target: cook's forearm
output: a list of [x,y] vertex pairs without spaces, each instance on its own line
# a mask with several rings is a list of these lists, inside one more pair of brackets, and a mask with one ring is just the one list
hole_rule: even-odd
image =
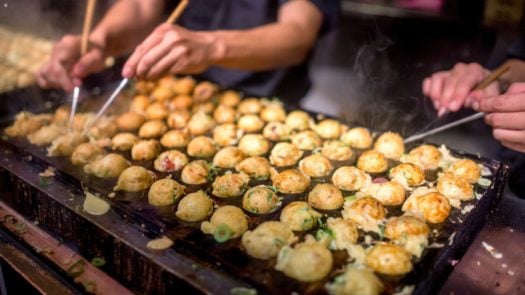
[[161,20],[164,4],[164,0],[120,0],[113,5],[93,31],[90,36],[90,41],[103,47],[107,56],[117,56],[129,52],[144,39]]
[[226,67],[250,70],[262,70],[273,69],[278,67],[294,65],[302,62],[314,44],[322,22],[322,13],[309,1],[294,0],[287,3],[280,9],[277,22],[248,30],[228,31],[218,31],[210,33],[215,39],[215,47],[213,59],[213,64]]

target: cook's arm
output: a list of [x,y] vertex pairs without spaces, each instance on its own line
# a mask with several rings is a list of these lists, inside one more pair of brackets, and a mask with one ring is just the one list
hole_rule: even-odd
[[152,79],[168,73],[195,73],[202,72],[210,66],[219,66],[238,69],[260,71],[298,64],[302,62],[314,44],[322,24],[323,16],[319,9],[308,0],[292,0],[282,5],[279,10],[277,22],[246,30],[190,31],[178,26],[162,24],[139,46],[128,60],[123,70],[123,75],[127,77],[135,76]]

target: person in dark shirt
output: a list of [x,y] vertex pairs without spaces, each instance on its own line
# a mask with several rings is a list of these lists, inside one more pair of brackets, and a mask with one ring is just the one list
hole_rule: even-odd
[[80,36],[67,35],[55,45],[50,61],[42,67],[37,77],[38,84],[45,88],[57,87],[69,91],[89,74],[102,70],[104,59],[109,56],[120,56],[134,50],[122,70],[122,76],[143,79],[155,79],[167,74],[198,74],[201,78],[213,81],[225,88],[232,88],[254,96],[280,96],[288,101],[298,101],[307,91],[309,87],[307,60],[318,36],[333,26],[338,13],[338,0],[262,0],[258,1],[240,0],[191,0],[177,25],[163,24],[165,13],[176,5],[177,1],[167,3],[161,0],[125,0],[116,2],[89,36],[91,48],[84,56],[80,56]]

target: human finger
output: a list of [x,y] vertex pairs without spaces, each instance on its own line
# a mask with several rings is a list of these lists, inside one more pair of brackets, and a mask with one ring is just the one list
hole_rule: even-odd
[[510,149],[520,152],[525,153],[525,144],[520,143],[508,142],[501,142],[502,145]]
[[493,129],[493,137],[497,140],[501,142],[504,142],[517,143],[521,144],[525,142],[525,130],[519,130],[499,129]]
[[474,108],[477,110],[488,113],[497,112],[510,112],[525,111],[525,92],[521,92],[523,93],[509,94],[505,93],[505,94],[495,96],[482,99],[478,102],[474,104]]
[[490,113],[485,116],[485,122],[490,125],[494,128],[500,129],[523,130],[525,130],[525,112],[513,112],[509,113]]
[[145,73],[144,78],[150,80],[155,79],[163,75],[176,65],[178,61],[182,58],[187,58],[186,54],[188,53],[188,47],[181,45],[174,48],[165,56],[154,65]]
[[136,48],[132,54],[128,59],[123,67],[122,75],[127,78],[131,78],[136,73],[137,67],[140,61],[146,53],[161,42],[163,37],[164,27],[160,28],[162,29],[157,29],[140,44]]
[[150,69],[156,65],[157,63],[168,55],[176,45],[179,39],[177,34],[171,34],[167,33],[162,41],[158,45],[154,47],[143,55],[143,56],[139,61],[136,68],[136,75],[141,78],[145,77]]
[[512,83],[509,87],[506,92],[506,94],[517,94],[523,92],[525,92],[525,83],[521,82],[523,83]]
[[75,78],[83,78],[93,73],[98,72],[104,69],[104,59],[103,52],[98,49],[93,49],[81,57],[79,61],[75,64],[72,71]]
[[430,79],[431,80],[430,84],[430,88],[429,95],[432,100],[436,102],[437,106],[438,109],[441,105],[440,101],[441,101],[442,94],[443,80],[449,75],[448,72],[437,72],[432,75]]

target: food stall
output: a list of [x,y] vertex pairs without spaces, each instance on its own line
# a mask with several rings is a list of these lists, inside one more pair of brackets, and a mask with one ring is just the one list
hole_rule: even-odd
[[[169,76],[153,81],[133,81],[95,123],[91,121],[119,82],[119,69],[109,69],[88,79],[84,95],[71,126],[67,125],[71,105],[63,92],[41,90],[23,78],[11,81],[2,96],[2,125],[0,173],[0,213],[3,247],[0,252],[2,267],[18,273],[36,290],[47,294],[59,289],[65,293],[165,293],[180,292],[218,294],[353,294],[425,294],[442,292],[459,293],[484,278],[500,285],[480,287],[480,293],[500,287],[519,288],[519,255],[496,241],[518,232],[520,202],[503,195],[508,169],[505,164],[473,152],[463,152],[436,141],[405,143],[398,130],[379,129],[325,114],[322,109],[291,109],[279,99],[245,97],[234,89],[222,89],[213,83],[188,76]],[[25,49],[30,41],[42,50],[38,62],[49,52],[49,40],[20,41]],[[514,254],[517,261],[498,264]],[[10,28],[4,35],[15,34]]]

